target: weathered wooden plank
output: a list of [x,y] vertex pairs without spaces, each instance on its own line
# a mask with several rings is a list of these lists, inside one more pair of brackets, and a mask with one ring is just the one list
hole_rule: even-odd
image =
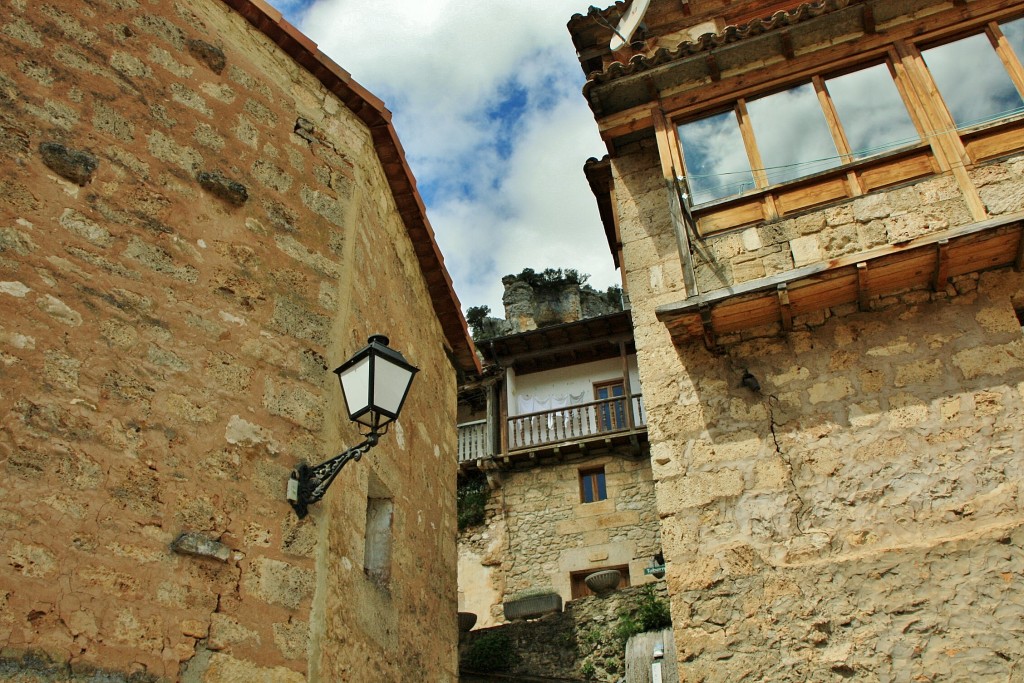
[[777,291],[783,329],[786,331],[791,331],[793,327],[793,315],[788,293],[788,287],[786,283],[782,283],[778,287]]
[[776,200],[780,213],[784,215],[838,199],[845,198],[850,196],[845,176],[840,176],[786,190],[779,190],[775,192]]

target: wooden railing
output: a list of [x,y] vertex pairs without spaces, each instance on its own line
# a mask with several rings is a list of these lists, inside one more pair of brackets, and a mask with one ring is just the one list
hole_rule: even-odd
[[627,397],[617,397],[544,411],[508,417],[507,446],[508,451],[532,448],[543,445],[589,438],[606,434],[629,431],[646,425],[646,416],[641,395]]
[[458,459],[459,463],[486,458],[492,455],[488,442],[488,432],[486,419],[458,424]]

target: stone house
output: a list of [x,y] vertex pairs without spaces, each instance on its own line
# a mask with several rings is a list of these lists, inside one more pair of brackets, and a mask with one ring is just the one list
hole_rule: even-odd
[[622,4],[571,18],[568,27],[587,78],[584,92],[609,153],[585,166],[630,297],[680,671],[683,680],[1014,680],[1024,657],[1024,512],[1020,490],[1024,459],[1024,346],[1020,321],[1024,300],[1024,65],[1024,7],[1000,0],[824,0],[808,3],[757,0],[651,0],[637,31],[612,53],[613,30],[633,8]]
[[[459,539],[459,611],[475,613],[477,628],[505,623],[503,604],[525,590],[548,589],[557,592],[565,602],[592,594],[583,578],[600,569],[618,569],[622,587],[655,580],[643,572],[660,548],[646,432],[647,418],[639,379],[629,311],[621,311],[575,321],[537,327],[528,321],[525,326],[533,329],[479,342],[485,365],[484,375],[460,386],[459,425],[460,480],[487,479],[489,490],[484,520],[463,531]],[[515,317],[534,318],[520,306]]]
[[[260,0],[85,0],[71,4],[9,0],[0,21],[0,458],[0,677],[5,680],[204,681],[456,681],[457,674],[455,500],[457,376],[479,371],[475,351],[386,108]],[[289,473],[299,461],[319,462],[360,441],[330,370],[352,355],[372,333],[384,333],[419,371],[400,419],[372,452],[343,470],[326,497],[301,522],[284,499]],[[383,500],[392,512],[371,549],[363,531]],[[368,553],[376,552],[373,577],[364,572]]]

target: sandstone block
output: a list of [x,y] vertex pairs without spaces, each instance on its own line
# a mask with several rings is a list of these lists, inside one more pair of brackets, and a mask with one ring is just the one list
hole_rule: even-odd
[[244,567],[242,579],[242,588],[258,599],[269,603],[293,609],[298,607],[301,603],[312,595],[314,586],[314,572],[291,564],[267,558],[255,558]]
[[261,667],[253,663],[235,658],[221,653],[216,653],[210,658],[210,663],[203,677],[203,683],[305,683],[305,676],[298,672],[284,667]]
[[1019,340],[1007,344],[988,347],[977,347],[963,350],[953,355],[953,363],[963,374],[966,379],[973,379],[984,376],[1002,376],[1009,372],[1024,367],[1024,345]]
[[817,262],[823,259],[822,251],[817,236],[813,235],[801,237],[793,239],[790,243],[790,247],[794,265],[797,268]]
[[833,401],[838,401],[853,394],[854,392],[851,382],[846,377],[836,377],[829,380],[812,385],[809,390],[809,399],[812,404]]
[[659,513],[664,515],[706,505],[721,497],[730,497],[739,495],[745,488],[743,472],[731,469],[721,469],[713,472],[690,472],[684,475],[660,481],[656,485]]

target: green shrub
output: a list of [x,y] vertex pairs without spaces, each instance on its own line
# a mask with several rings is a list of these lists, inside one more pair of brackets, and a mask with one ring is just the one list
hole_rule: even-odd
[[481,476],[466,480],[457,487],[457,516],[459,532],[484,521],[486,505],[488,499],[489,491],[485,477]]
[[510,639],[505,635],[500,633],[486,633],[474,640],[467,650],[464,660],[467,669],[478,672],[494,672],[510,670],[515,663],[515,657]]
[[628,611],[621,612],[615,630],[616,637],[624,644],[631,637],[640,633],[659,630],[671,626],[671,617],[668,602],[659,598],[655,595],[653,586],[646,586],[639,594],[635,607]]

